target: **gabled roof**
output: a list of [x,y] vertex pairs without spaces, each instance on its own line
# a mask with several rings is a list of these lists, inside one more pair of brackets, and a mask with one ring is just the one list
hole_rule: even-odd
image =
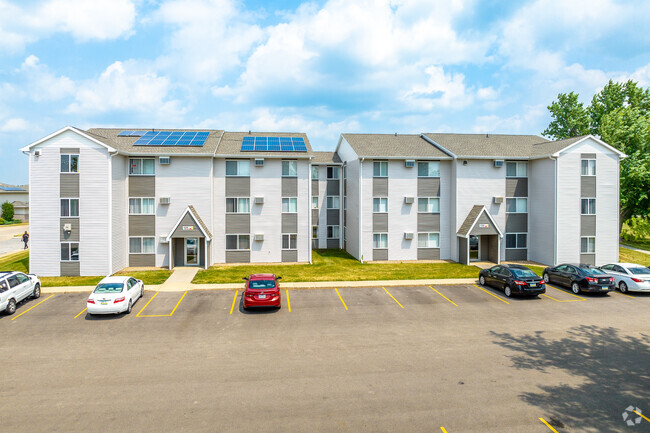
[[457,232],[457,236],[467,238],[472,231],[477,222],[482,214],[485,213],[488,219],[490,220],[501,237],[503,237],[503,233],[498,226],[484,205],[474,205],[468,214],[466,218],[461,226]]
[[182,221],[185,216],[189,213],[196,222],[198,224],[199,228],[207,240],[210,241],[212,237],[210,232],[207,227],[198,214],[193,205],[189,205],[186,209],[180,216],[177,222],[166,237],[166,239],[169,243],[173,234],[176,230]]
[[341,165],[342,161],[336,152],[326,152],[316,151],[312,160],[312,164],[330,164]]
[[449,155],[437,147],[423,139],[420,134],[353,134],[345,133],[341,135],[352,147],[359,157],[396,158],[420,158],[443,159],[451,159]]
[[[223,134],[223,130],[193,129],[155,129],[158,131],[183,132],[188,131],[197,131],[210,132],[203,146],[136,146],[132,145],[141,137],[133,137],[117,136],[126,128],[92,128],[85,132],[98,140],[106,143],[115,149],[125,153],[139,155],[172,155],[176,154],[189,155],[213,155]],[[149,130],[152,128],[128,128],[134,130]]]
[[[309,141],[307,135],[303,133],[267,132],[225,132],[216,152],[216,155],[246,158],[260,157],[295,158],[308,158],[313,156],[313,152]],[[307,152],[248,151],[241,152],[242,141],[245,136],[252,137],[258,136],[267,137],[299,137],[303,139],[307,148]]]
[[477,157],[528,158],[537,152],[533,145],[549,143],[549,141],[541,137],[533,135],[477,134],[427,133],[423,135],[442,148],[447,150],[455,155],[459,158],[468,157]]
[[116,151],[117,149],[111,145],[110,141],[105,139],[104,137],[99,137],[92,133],[89,133],[78,128],[67,126],[57,131],[22,148],[21,147],[21,151],[28,152],[34,147],[56,136],[65,132],[70,131],[74,132],[96,143],[110,151]]

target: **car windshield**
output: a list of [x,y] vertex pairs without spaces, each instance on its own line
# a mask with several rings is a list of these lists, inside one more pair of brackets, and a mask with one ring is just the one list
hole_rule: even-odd
[[588,275],[606,275],[606,273],[598,268],[590,267],[584,267],[583,266],[582,271]]
[[538,277],[534,272],[528,269],[514,269],[510,269],[516,277],[521,278],[525,278]]
[[628,268],[631,273],[635,275],[639,275],[650,274],[650,268],[646,267],[632,267]]
[[273,280],[251,280],[249,283],[249,288],[252,289],[267,289],[274,288],[275,286],[275,281]]
[[94,293],[118,293],[122,292],[123,287],[123,283],[101,283],[95,288]]

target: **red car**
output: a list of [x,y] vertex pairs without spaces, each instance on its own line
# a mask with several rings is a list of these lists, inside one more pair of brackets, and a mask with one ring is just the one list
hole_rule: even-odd
[[253,274],[243,280],[247,280],[243,297],[243,308],[247,309],[250,307],[274,307],[281,308],[281,299],[279,283],[280,277],[273,274]]

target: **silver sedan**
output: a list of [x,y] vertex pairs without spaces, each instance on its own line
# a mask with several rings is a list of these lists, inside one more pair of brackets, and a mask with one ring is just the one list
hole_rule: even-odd
[[603,266],[600,268],[615,279],[615,284],[622,293],[626,293],[628,291],[639,291],[650,292],[650,268],[638,264],[628,263],[611,263]]

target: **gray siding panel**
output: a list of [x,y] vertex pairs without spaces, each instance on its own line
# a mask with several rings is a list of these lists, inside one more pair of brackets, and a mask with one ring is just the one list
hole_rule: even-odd
[[282,197],[297,197],[298,193],[298,177],[282,177]]
[[247,234],[251,232],[250,223],[250,214],[226,214],[225,234]]
[[388,213],[374,213],[373,216],[373,233],[388,233]]
[[[191,213],[186,213],[181,222],[176,229],[172,235],[172,237],[185,238],[203,238],[204,236],[202,233],[198,224],[190,214]],[[183,227],[193,227],[193,230],[183,230]]]
[[596,236],[596,215],[581,215],[581,236]]
[[528,178],[506,178],[506,197],[528,197]]
[[62,173],[60,176],[60,198],[79,198],[79,174],[68,174]]
[[440,197],[440,178],[417,178],[417,189],[418,197]]
[[312,242],[312,249],[319,249],[318,239],[313,239]]
[[340,195],[340,191],[339,180],[327,180],[327,184],[326,195],[329,196],[338,196]]
[[155,197],[155,176],[129,176],[129,197]]
[[297,214],[283,213],[281,219],[282,233],[298,233],[298,221]]
[[469,264],[468,259],[468,239],[459,237],[458,240],[458,251],[459,263],[467,265]]
[[312,225],[319,225],[319,211],[318,209],[314,209],[313,211],[312,209]]
[[596,198],[596,176],[581,176],[581,197],[586,198]]
[[339,245],[339,239],[327,239],[327,248],[330,249],[336,249],[340,248]]
[[527,260],[527,249],[506,249],[505,258],[505,260],[509,261],[526,260]]
[[[498,234],[496,228],[492,222],[488,217],[485,212],[482,212],[473,228],[469,234],[472,235],[481,235]],[[481,227],[481,225],[487,225],[487,227]]]
[[[78,242],[80,238],[79,227],[80,226],[79,222],[79,218],[61,218],[60,223],[60,241],[71,241]],[[64,224],[72,224],[72,230],[69,232],[64,231],[63,228]]]
[[297,250],[283,250],[282,253],[282,262],[296,262],[298,261],[297,256]]
[[417,253],[417,259],[420,260],[439,260],[440,258],[440,249],[438,248],[418,248]]
[[340,225],[340,210],[336,209],[328,209],[327,212],[327,225]]
[[440,232],[440,214],[438,213],[433,214],[423,213],[418,213],[417,218],[417,228],[418,232]]
[[250,251],[226,251],[226,263],[250,263]]
[[250,177],[228,177],[228,175],[225,179],[225,193],[226,197],[250,197]]
[[129,215],[129,236],[155,236],[155,215]]
[[580,261],[581,263],[595,265],[595,254],[591,253],[593,254],[580,254]]
[[155,266],[155,254],[129,254],[129,267],[151,267]]
[[60,148],[60,153],[63,154],[79,154],[80,152],[80,148]]
[[389,260],[388,259],[388,249],[373,249],[373,261]]
[[319,181],[317,180],[312,180],[312,196],[318,196],[319,194]]
[[523,233],[528,232],[528,214],[524,213],[520,214],[514,214],[506,214],[506,222],[505,233]]
[[174,260],[174,266],[184,266],[184,253],[185,255],[184,246],[184,239],[177,238],[179,239],[172,239],[173,245],[172,245]]
[[388,178],[373,178],[373,197],[388,197]]
[[63,276],[80,276],[80,262],[61,262],[60,265],[60,275]]

